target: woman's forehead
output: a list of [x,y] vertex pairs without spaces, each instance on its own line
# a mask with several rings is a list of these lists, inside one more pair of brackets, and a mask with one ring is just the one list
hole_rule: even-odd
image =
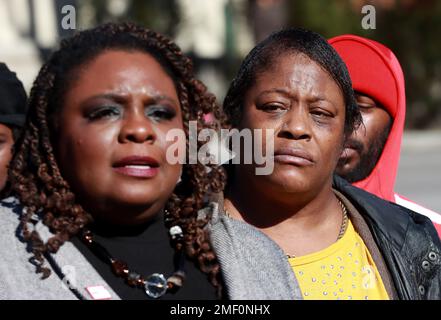
[[160,63],[151,54],[136,51],[130,52],[120,50],[104,51],[92,61],[80,69],[76,80],[71,86],[69,91],[75,91],[75,94],[88,95],[92,95],[107,91],[115,91],[129,93],[144,92],[157,95],[167,95],[174,99],[178,100],[177,92],[172,79],[166,72]]
[[339,101],[344,105],[344,99],[340,88],[336,82],[324,68],[306,55],[301,53],[287,53],[279,56],[273,59],[266,69],[259,72],[251,89],[262,92],[264,91],[299,92],[310,95],[313,99],[327,99]]

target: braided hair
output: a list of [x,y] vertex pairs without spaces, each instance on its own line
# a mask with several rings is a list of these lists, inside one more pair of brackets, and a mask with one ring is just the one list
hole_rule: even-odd
[[318,64],[325,71],[331,76],[340,88],[343,95],[346,106],[344,132],[347,138],[358,127],[361,122],[361,116],[355,100],[354,94],[350,77],[345,64],[337,53],[329,43],[321,36],[318,33],[300,28],[290,28],[273,33],[251,50],[242,63],[236,76],[230,86],[223,104],[223,109],[231,125],[236,126],[241,119],[245,94],[250,89],[259,73],[266,71],[275,61],[279,57],[285,54],[302,53]]
[[[131,23],[109,23],[78,33],[72,37],[62,41],[60,47],[42,67],[32,87],[29,103],[29,111],[22,136],[18,142],[9,171],[9,176],[13,191],[24,207],[21,217],[21,226],[24,239],[29,243],[37,273],[42,273],[42,278],[48,277],[51,273],[49,268],[45,267],[45,254],[55,253],[67,240],[76,235],[87,225],[93,221],[92,215],[84,210],[61,173],[54,154],[53,141],[54,137],[55,115],[62,107],[63,98],[77,75],[79,68],[106,50],[121,50],[145,52],[155,57],[164,69],[172,78],[176,87],[182,111],[184,127],[187,139],[187,150],[189,150],[189,120],[197,121],[198,134],[203,128],[219,129],[219,121],[205,122],[203,116],[210,113],[220,120],[222,116],[213,96],[202,83],[194,78],[191,62],[171,40],[162,35]],[[219,264],[204,228],[210,217],[198,217],[198,211],[203,207],[209,193],[222,191],[225,178],[225,174],[222,168],[213,166],[207,174],[207,167],[199,163],[184,165],[181,181],[175,189],[166,205],[166,222],[168,226],[180,225],[184,232],[184,247],[187,256],[195,262],[202,272],[206,273],[210,281],[217,289],[218,294],[221,295],[221,277]],[[48,226],[54,235],[45,243],[36,230],[30,227],[35,216]]]

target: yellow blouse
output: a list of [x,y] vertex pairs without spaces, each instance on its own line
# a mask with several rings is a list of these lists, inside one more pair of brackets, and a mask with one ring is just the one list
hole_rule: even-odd
[[304,299],[313,300],[388,300],[389,298],[381,278],[369,251],[349,220],[348,227],[342,238],[330,246],[318,252],[299,257],[289,258],[289,261],[299,283]]

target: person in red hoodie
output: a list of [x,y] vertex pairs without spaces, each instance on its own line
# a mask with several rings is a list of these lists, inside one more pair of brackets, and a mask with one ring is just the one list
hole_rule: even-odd
[[354,35],[342,35],[330,39],[329,42],[339,54],[347,66],[352,81],[353,87],[363,120],[363,124],[356,130],[348,140],[339,162],[336,172],[354,185],[389,201],[396,203],[428,217],[432,220],[441,237],[441,215],[418,204],[394,192],[394,187],[398,168],[402,136],[404,127],[406,106],[404,77],[399,61],[391,50],[385,46],[375,41]]

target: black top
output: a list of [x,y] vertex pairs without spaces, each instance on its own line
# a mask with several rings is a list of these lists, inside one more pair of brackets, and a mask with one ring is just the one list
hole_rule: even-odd
[[[171,245],[168,230],[164,225],[163,216],[161,215],[145,225],[133,228],[116,228],[102,225],[96,225],[90,228],[94,236],[94,240],[106,248],[113,258],[126,262],[129,270],[139,273],[145,278],[154,273],[162,273],[166,278],[172,275],[175,270],[174,260],[175,252]],[[110,266],[98,258],[79,238],[75,237],[72,242],[99,273],[111,288],[124,300],[143,300],[150,299],[142,288],[131,287],[125,283],[124,279],[116,276],[112,271]],[[193,262],[186,258],[184,267],[186,278],[181,288],[174,293],[168,292],[158,299],[168,300],[181,299],[216,299],[215,287],[210,283],[206,275],[199,270]]]

